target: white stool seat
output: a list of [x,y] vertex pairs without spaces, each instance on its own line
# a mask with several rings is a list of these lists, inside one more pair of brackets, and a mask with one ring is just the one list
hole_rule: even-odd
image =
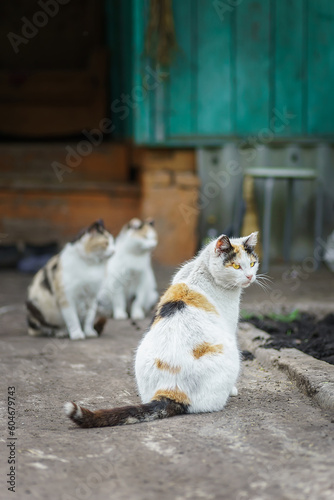
[[276,167],[272,168],[262,167],[256,167],[254,168],[250,168],[245,171],[245,175],[251,175],[252,177],[263,178],[269,178],[267,177],[276,178],[281,178],[290,179],[288,178],[297,179],[317,179],[317,172],[312,169],[302,169],[294,168]]

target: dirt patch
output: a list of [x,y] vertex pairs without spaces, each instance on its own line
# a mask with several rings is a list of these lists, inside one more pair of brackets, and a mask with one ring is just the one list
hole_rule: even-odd
[[329,314],[321,320],[310,314],[300,313],[294,320],[289,322],[266,316],[262,318],[247,318],[247,322],[251,323],[256,327],[269,333],[272,337],[264,343],[263,347],[268,348],[273,348],[279,350],[282,348],[295,348],[317,359],[322,360],[334,365],[334,314]]

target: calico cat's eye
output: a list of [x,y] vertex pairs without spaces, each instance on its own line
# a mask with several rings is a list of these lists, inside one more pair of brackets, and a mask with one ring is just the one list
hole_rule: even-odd
[[232,264],[234,269],[240,269],[241,266],[238,264],[234,263]]
[[253,267],[255,264],[255,262],[251,262],[250,265],[250,267]]

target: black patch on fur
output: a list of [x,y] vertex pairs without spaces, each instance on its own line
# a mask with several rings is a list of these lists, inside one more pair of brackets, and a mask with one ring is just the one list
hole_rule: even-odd
[[51,269],[52,273],[56,273],[54,272],[56,271],[58,267],[58,262],[59,264],[58,260],[52,265]]
[[87,230],[89,232],[94,231],[94,230],[102,234],[103,234],[104,230],[105,230],[104,223],[102,219],[100,219],[91,224]]
[[158,312],[156,311],[153,316],[149,325],[148,330],[150,329],[154,322],[159,316]]
[[181,300],[177,300],[179,301],[169,301],[162,305],[159,311],[159,316],[163,318],[169,317],[173,316],[176,312],[183,310],[186,306],[185,302]]
[[36,330],[40,330],[40,325],[39,325],[31,320],[29,317],[27,320],[28,326],[32,329],[38,331]]
[[252,254],[258,263],[259,258],[258,260],[258,256],[253,250]]
[[105,325],[107,321],[107,318],[103,317],[101,317],[95,322],[94,327],[94,328],[98,334],[99,335],[101,335],[103,331]]
[[244,243],[243,245],[244,249],[245,250],[247,254],[251,254],[253,253],[253,249],[251,247]]
[[247,245],[247,241],[243,243],[243,247],[246,252],[249,256],[253,255],[258,262],[258,257],[254,250],[254,247]]
[[251,247],[248,246],[244,244],[243,246],[246,252],[249,256],[253,256],[256,260],[257,262],[258,260],[258,256]]
[[46,269],[44,267],[43,274],[43,280],[41,282],[41,286],[48,290],[50,294],[54,294],[53,293],[49,279],[47,273]]
[[155,226],[155,222],[153,218],[149,218],[145,220],[145,223],[152,226],[153,227]]
[[26,301],[26,307],[33,317],[35,319],[42,325],[50,328],[57,329],[58,329],[58,326],[48,323],[41,312],[30,300]]
[[229,253],[225,255],[224,260],[224,264],[226,264],[234,260],[236,256],[236,252],[234,251],[230,251]]

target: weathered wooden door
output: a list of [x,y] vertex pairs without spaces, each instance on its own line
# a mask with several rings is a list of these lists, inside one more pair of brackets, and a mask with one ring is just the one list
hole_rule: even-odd
[[[119,44],[118,67],[114,65],[114,79],[119,94],[126,89],[133,99],[128,106],[129,115],[122,122],[119,129],[134,137],[136,143],[178,145],[218,144],[237,137],[249,140],[255,135],[265,140],[279,138],[332,138],[334,131],[334,95],[333,91],[334,69],[334,2],[330,0],[173,0],[173,8],[178,48],[167,76],[156,76],[157,87],[147,90],[144,81],[153,69],[144,55],[144,38],[149,6],[148,0],[127,0],[122,3],[123,14],[120,35],[123,42]],[[115,120],[119,119],[121,112],[115,112]]]

